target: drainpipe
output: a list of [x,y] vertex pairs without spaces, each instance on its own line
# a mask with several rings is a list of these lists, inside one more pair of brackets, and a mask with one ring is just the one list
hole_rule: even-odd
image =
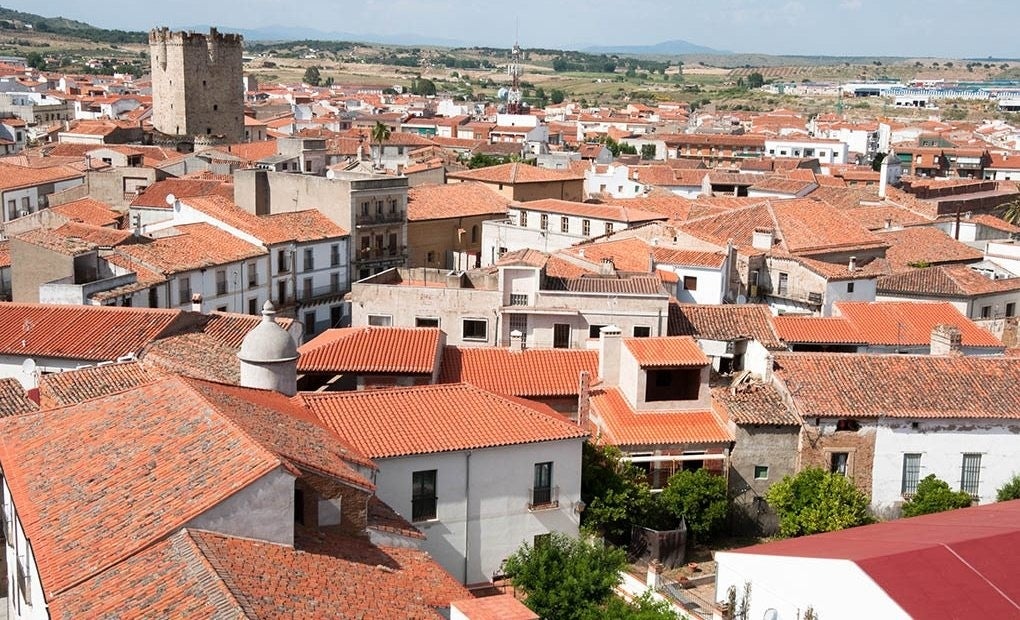
[[470,516],[470,464],[471,450],[465,452],[465,524],[464,547],[464,571],[463,582],[466,586],[468,582],[469,548]]

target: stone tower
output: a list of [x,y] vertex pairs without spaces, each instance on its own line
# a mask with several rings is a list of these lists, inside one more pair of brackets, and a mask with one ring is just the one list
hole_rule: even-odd
[[297,367],[297,360],[299,356],[296,345],[291,335],[276,322],[274,317],[276,313],[273,304],[267,300],[263,306],[262,321],[246,335],[242,342],[238,356],[240,363],[240,386],[277,391],[291,397],[296,393]]
[[243,110],[244,100],[242,65],[242,36],[235,34],[221,34],[213,27],[208,35],[188,32],[171,32],[168,28],[152,29],[149,36],[153,105],[152,121],[156,130],[167,135],[193,138],[205,142],[237,142],[243,140],[244,124]]

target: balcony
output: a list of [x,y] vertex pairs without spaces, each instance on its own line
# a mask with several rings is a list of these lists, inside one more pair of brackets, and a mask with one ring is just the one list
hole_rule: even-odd
[[559,487],[535,487],[530,490],[529,496],[531,500],[528,504],[528,511],[534,511],[555,509],[559,507],[558,495]]
[[404,223],[406,218],[403,211],[395,211],[397,212],[371,213],[367,215],[363,214],[356,215],[356,226],[360,228],[370,226],[389,225],[393,224]]
[[300,289],[296,301],[298,303],[306,303],[313,301],[341,295],[345,292],[337,283],[314,287]]
[[392,246],[368,248],[361,248],[356,259],[360,262],[377,260],[400,259],[406,257],[406,246],[401,245],[399,246]]

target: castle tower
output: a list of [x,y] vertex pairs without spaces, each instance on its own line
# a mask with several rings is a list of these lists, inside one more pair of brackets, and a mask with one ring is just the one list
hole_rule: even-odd
[[296,393],[297,367],[297,360],[299,356],[296,345],[290,334],[273,319],[276,313],[273,304],[267,300],[263,306],[262,321],[246,335],[242,342],[238,357],[240,361],[240,386],[277,391],[291,397]]
[[149,34],[153,105],[152,123],[157,131],[172,136],[190,137],[209,142],[237,142],[243,140],[244,124],[243,110],[244,100],[242,65],[242,36],[235,34],[221,34],[213,27],[208,35],[188,32],[171,32],[168,28],[152,29]]

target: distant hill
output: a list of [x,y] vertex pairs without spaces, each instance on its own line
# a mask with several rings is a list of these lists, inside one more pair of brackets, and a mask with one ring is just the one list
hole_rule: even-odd
[[31,25],[34,31],[81,38],[94,42],[115,43],[144,43],[148,41],[148,33],[104,29],[98,28],[86,23],[61,17],[44,17],[34,14],[0,7],[0,29],[10,29],[17,23],[25,25]]
[[725,50],[719,50],[695,44],[679,39],[651,45],[611,46],[603,46],[589,47],[579,51],[596,54],[656,55],[674,55],[697,54],[726,55],[732,53]]
[[[271,26],[254,29],[234,28],[227,26],[216,26],[222,32],[242,34],[246,40],[267,42],[312,41],[339,41],[369,43],[389,45],[409,45],[447,47],[463,47],[468,45],[463,41],[424,36],[410,33],[387,35],[344,32],[328,32],[310,28],[282,26]],[[187,26],[176,26],[175,29],[198,31],[208,31],[209,25],[191,25]]]

